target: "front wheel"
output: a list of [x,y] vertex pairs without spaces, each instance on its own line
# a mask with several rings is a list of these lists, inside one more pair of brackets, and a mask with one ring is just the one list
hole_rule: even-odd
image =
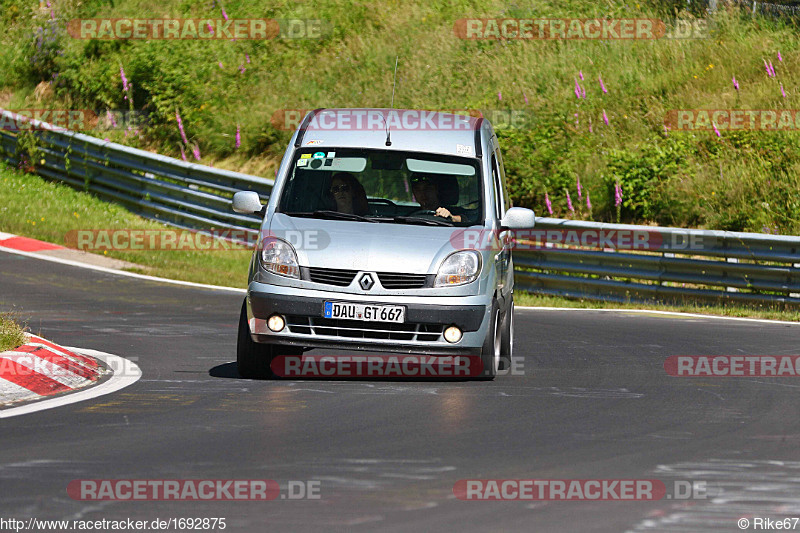
[[503,320],[503,324],[501,328],[501,349],[499,370],[510,370],[512,362],[513,350],[514,322],[514,308],[513,295],[512,300],[508,310],[505,314]]
[[482,373],[478,378],[484,380],[493,380],[500,368],[501,351],[500,314],[497,304],[493,303],[491,311],[489,326],[483,346],[481,350]]
[[243,303],[240,315],[237,342],[237,366],[239,375],[244,378],[253,379],[262,379],[271,377],[272,373],[270,365],[274,357],[274,345],[257,343],[252,340],[247,319],[246,299]]

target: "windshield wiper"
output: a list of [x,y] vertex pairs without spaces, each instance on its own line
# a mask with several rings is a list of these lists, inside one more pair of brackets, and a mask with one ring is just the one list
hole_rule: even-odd
[[397,222],[402,222],[406,223],[427,225],[446,226],[453,226],[453,223],[441,217],[432,218],[428,218],[412,216],[396,216],[391,219]]
[[342,220],[349,220],[369,222],[376,222],[378,221],[367,217],[359,215],[329,210],[318,210],[313,212],[284,212],[286,215],[295,217],[316,218]]

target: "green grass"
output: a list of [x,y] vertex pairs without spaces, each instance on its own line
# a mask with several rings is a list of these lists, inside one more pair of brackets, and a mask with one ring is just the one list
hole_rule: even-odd
[[[711,38],[644,41],[466,41],[454,37],[454,21],[470,17],[666,18],[670,5],[686,5],[685,1],[535,0],[522,6],[501,0],[409,1],[390,0],[304,3],[230,0],[224,4],[230,18],[257,17],[323,19],[333,28],[324,39],[251,41],[91,41],[71,39],[58,29],[55,40],[37,48],[36,28],[49,28],[50,13],[29,0],[5,0],[0,25],[0,104],[6,108],[57,107],[142,110],[150,118],[140,137],[119,131],[106,134],[111,139],[179,157],[181,142],[174,112],[180,111],[190,143],[198,143],[204,160],[221,162],[220,166],[272,176],[291,132],[278,130],[270,122],[276,110],[389,105],[395,57],[400,56],[394,105],[411,108],[522,110],[535,116],[533,128],[499,131],[513,202],[545,213],[545,191],[553,201],[555,216],[719,229],[799,234],[800,230],[800,134],[783,132],[664,132],[663,119],[669,109],[797,109],[800,94],[800,35],[794,27],[779,20],[746,16],[735,10],[719,13]],[[58,21],[90,17],[220,17],[220,3],[156,0],[62,0],[53,3]],[[32,92],[39,81],[52,82],[53,97],[37,104]],[[577,99],[572,90],[579,70],[585,75],[586,99]],[[593,210],[575,198],[577,178],[591,195]],[[613,185],[618,179],[624,192],[619,215],[614,205]],[[120,65],[134,87],[129,101],[123,96]],[[774,63],[778,77],[766,76],[763,60]],[[567,208],[567,189],[579,211],[573,215]],[[235,149],[236,126],[241,128],[242,147]],[[602,93],[597,77],[602,76],[608,92]],[[733,89],[732,76],[739,81],[740,91]],[[602,123],[604,109],[610,125]]]
[[11,315],[7,313],[0,313],[0,352],[14,349],[25,343],[24,329],[20,327]]
[[[120,229],[143,230],[158,230],[170,227],[140,217],[118,205],[102,201],[93,195],[77,191],[66,185],[51,182],[36,176],[5,167],[0,164],[0,231],[23,235],[58,244],[65,245],[70,231],[79,230],[115,230]],[[102,255],[134,263],[141,266],[129,270],[167,278],[234,287],[246,287],[246,278],[251,252],[246,250],[209,251],[195,250],[178,251],[164,250],[107,250]]]
[[[64,237],[70,230],[89,229],[162,229],[166,226],[142,218],[117,205],[105,202],[90,194],[0,165],[0,231],[24,235],[59,244],[64,244]],[[227,286],[244,287],[250,255],[249,251],[188,252],[166,251],[111,251],[104,255],[138,264],[141,267],[125,269],[166,278]],[[684,305],[642,304],[623,304],[585,300],[576,300],[538,295],[517,291],[516,298],[517,305],[584,308],[646,309],[796,321],[800,321],[800,311],[789,311],[759,307],[729,306],[705,306],[689,303]]]
[[800,321],[800,311],[794,310],[786,310],[765,305],[749,307],[738,305],[702,305],[690,302],[669,305],[655,302],[647,303],[625,303],[607,302],[584,299],[570,299],[559,297],[533,294],[521,291],[515,291],[515,304],[519,306],[548,307],[590,309],[637,309],[652,310],[734,317],[743,317],[797,322]]

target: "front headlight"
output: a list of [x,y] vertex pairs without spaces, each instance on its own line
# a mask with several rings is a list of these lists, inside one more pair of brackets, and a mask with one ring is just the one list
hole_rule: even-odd
[[262,242],[261,250],[259,255],[262,267],[267,271],[272,273],[291,278],[300,278],[300,271],[296,253],[293,247],[285,241],[272,237],[267,237]]
[[459,251],[448,256],[443,262],[438,271],[434,285],[435,287],[452,286],[465,284],[474,281],[479,276],[481,265],[481,255],[475,251]]

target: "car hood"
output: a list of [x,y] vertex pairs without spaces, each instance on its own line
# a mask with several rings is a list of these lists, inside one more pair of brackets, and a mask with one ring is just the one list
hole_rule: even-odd
[[268,233],[289,242],[296,248],[300,266],[358,270],[362,271],[414,273],[419,274],[435,273],[441,261],[455,249],[451,240],[458,242],[452,237],[463,228],[384,223],[376,223],[302,218],[276,213],[272,218]]

